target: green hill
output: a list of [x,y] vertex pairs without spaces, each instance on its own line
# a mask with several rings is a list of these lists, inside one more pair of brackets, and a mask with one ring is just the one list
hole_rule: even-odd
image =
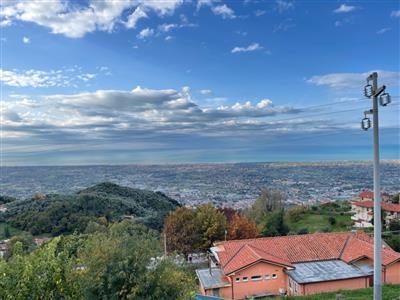
[[37,195],[32,198],[18,201],[13,201],[7,204],[8,210],[2,214],[0,221],[8,223],[12,226],[21,230],[29,231],[34,235],[48,233],[55,235],[71,233],[75,231],[83,232],[90,221],[98,222],[100,217],[106,218],[107,221],[113,221],[128,217],[136,220],[154,229],[161,229],[165,216],[181,204],[160,192],[151,192],[151,191],[122,187],[112,183],[102,183],[73,194],[63,195],[56,194],[42,195]]

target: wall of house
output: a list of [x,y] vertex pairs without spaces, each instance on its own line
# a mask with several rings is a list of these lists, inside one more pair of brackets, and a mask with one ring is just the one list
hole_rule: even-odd
[[357,278],[341,280],[321,282],[317,283],[302,284],[300,290],[302,295],[307,295],[325,292],[329,292],[339,290],[341,289],[346,290],[365,288],[369,286],[369,281],[368,277],[360,277],[362,278]]
[[400,284],[400,262],[396,262],[398,263],[395,263],[386,267],[385,273],[386,282],[384,283]]
[[[286,289],[287,285],[287,275],[283,271],[284,267],[262,262],[260,262],[239,272],[236,272],[234,276],[232,276],[233,280],[233,286],[234,294],[233,299],[235,300],[244,299],[247,295],[272,293],[278,295],[280,287]],[[231,293],[229,293],[229,297],[231,300]]]

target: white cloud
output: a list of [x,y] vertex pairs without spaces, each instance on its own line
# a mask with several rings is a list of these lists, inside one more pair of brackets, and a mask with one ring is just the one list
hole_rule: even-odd
[[124,25],[128,28],[135,28],[138,21],[143,18],[148,18],[148,16],[141,6],[138,6],[131,15],[130,14],[127,21]]
[[3,19],[5,20],[1,20],[0,23],[0,27],[4,27],[11,26],[12,24],[11,20],[7,19]]
[[391,30],[391,28],[383,28],[379,30],[378,29],[377,34],[383,34]]
[[211,8],[212,12],[216,15],[220,15],[223,19],[231,19],[236,18],[235,13],[234,11],[225,4],[217,6]]
[[22,43],[29,44],[30,42],[30,38],[24,36],[22,40],[24,42]]
[[294,9],[294,3],[290,1],[278,0],[276,0],[276,9],[281,13],[288,10]]
[[84,73],[79,69],[73,68],[65,69],[45,71],[32,69],[28,70],[8,70],[0,69],[0,81],[4,84],[9,86],[18,87],[31,87],[36,88],[59,87],[66,87],[75,86],[80,83],[90,81],[97,75],[92,73]]
[[[361,73],[335,73],[323,75],[313,76],[305,81],[309,83],[319,86],[328,86],[332,88],[342,89],[343,88],[356,88],[361,89],[365,84],[366,79],[373,71]],[[394,86],[398,86],[400,81],[400,72],[385,71],[381,70],[374,71],[377,72],[379,77],[379,81],[385,84]]]
[[212,94],[212,91],[209,89],[202,89],[201,91],[200,89],[200,94],[204,95],[208,95]]
[[196,7],[198,11],[202,6],[212,6],[214,1],[215,3],[216,1],[214,0],[198,0],[197,3]]
[[142,30],[141,30],[139,34],[136,36],[140,39],[145,39],[153,35],[154,35],[154,30],[150,28],[146,28]]
[[344,4],[341,4],[338,8],[334,10],[334,13],[348,13],[355,10],[356,8],[357,7],[348,5]]
[[173,23],[168,24],[164,23],[159,26],[159,30],[163,32],[168,32],[175,28],[179,27],[178,26],[177,24],[171,24]]
[[252,43],[252,44],[246,47],[234,47],[231,51],[231,53],[250,52],[255,51],[263,49],[264,48],[257,43]]
[[398,11],[392,11],[390,15],[392,17],[394,17],[399,18],[400,16],[400,10],[396,10]]
[[[139,19],[147,17],[146,10],[154,11],[160,16],[164,16],[173,13],[175,9],[184,2],[181,0],[170,0],[166,1],[150,0],[123,1],[97,0],[90,0],[85,4],[72,4],[62,0],[43,1],[39,0],[31,0],[29,1],[11,1],[2,3],[1,17],[0,21],[3,26],[10,25],[16,22],[29,22],[49,28],[53,34],[61,34],[71,38],[78,38],[82,37],[86,34],[97,30],[111,32],[117,24],[123,24],[128,28],[134,28]],[[134,12],[124,20],[127,11],[135,8]]]
[[165,41],[169,41],[173,39],[173,37],[171,36],[166,36],[165,39]]
[[265,10],[261,10],[259,9],[255,11],[254,10],[254,15],[258,17],[263,15],[267,12]]

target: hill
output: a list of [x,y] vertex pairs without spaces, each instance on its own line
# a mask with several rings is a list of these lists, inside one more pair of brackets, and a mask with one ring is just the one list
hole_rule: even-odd
[[113,221],[128,217],[146,225],[153,229],[161,229],[165,216],[171,211],[181,205],[176,201],[168,197],[163,193],[124,187],[111,183],[105,182],[72,194],[64,195],[57,194],[37,195],[29,199],[13,201],[7,204],[8,210],[0,215],[0,221],[5,222],[18,229],[28,231],[35,235],[47,233],[54,235],[71,233],[75,231],[83,232],[90,221],[99,222]]

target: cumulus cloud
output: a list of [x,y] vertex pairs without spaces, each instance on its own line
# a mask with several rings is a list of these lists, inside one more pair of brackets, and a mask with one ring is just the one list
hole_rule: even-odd
[[224,19],[232,19],[236,18],[235,13],[234,11],[225,4],[221,5],[220,5],[213,7],[211,9],[214,14],[217,15],[221,16]]
[[53,70],[48,71],[29,69],[31,70],[17,70],[19,69],[8,70],[0,69],[0,81],[7,86],[20,87],[46,88],[49,87],[65,87],[74,86],[80,83],[92,80],[97,75],[93,73],[85,73],[78,68],[71,68],[67,69]]
[[[305,81],[309,83],[319,86],[327,86],[333,88],[359,88],[364,86],[366,78],[374,71],[368,72],[360,73],[334,73],[330,74],[313,76]],[[382,82],[389,85],[398,86],[400,81],[400,72],[385,71],[381,70],[375,70],[378,74],[380,82]]]
[[334,10],[334,13],[348,13],[355,10],[357,8],[354,6],[343,4],[341,4],[338,8]]
[[[10,25],[15,22],[30,22],[50,29],[53,34],[60,34],[72,38],[80,38],[89,33],[97,30],[111,32],[117,24],[123,24],[128,28],[134,28],[139,19],[147,17],[146,11],[154,11],[160,16],[172,14],[179,5],[183,4],[182,0],[159,1],[155,0],[119,1],[102,0],[104,1],[90,0],[85,4],[74,4],[59,0],[48,1],[34,0],[28,1],[8,1],[2,4],[0,19],[2,26]],[[129,15],[126,14],[127,11],[134,9],[133,13]]]
[[130,16],[129,14],[129,16],[126,23],[125,24],[127,28],[135,28],[138,21],[143,18],[148,18],[148,16],[144,10],[141,6],[138,6]]
[[24,44],[29,44],[30,42],[30,38],[24,36],[22,40]]
[[257,43],[253,43],[246,47],[237,47],[239,46],[234,47],[231,51],[231,53],[249,52],[251,52],[263,49],[264,48]]
[[145,39],[153,35],[154,35],[154,30],[150,28],[146,28],[142,30],[141,30],[137,36],[137,38],[141,39]]
[[150,135],[155,133],[182,134],[194,133],[202,135],[209,134],[213,131],[217,132],[222,128],[226,130],[234,130],[236,135],[240,130],[248,130],[249,126],[256,130],[263,130],[266,120],[262,119],[281,114],[295,114],[301,112],[291,107],[281,106],[274,106],[270,99],[263,99],[254,104],[250,101],[238,102],[232,105],[205,107],[201,107],[192,100],[191,93],[189,87],[183,87],[180,91],[172,89],[158,90],[143,88],[138,86],[130,91],[118,90],[100,90],[93,92],[66,95],[62,94],[43,96],[35,100],[23,98],[16,101],[6,101],[2,108],[3,120],[3,129],[8,132],[19,132],[26,136],[40,136],[44,139],[52,139],[67,135],[72,139],[93,139],[100,138],[105,141],[119,136],[125,136],[137,133]]

